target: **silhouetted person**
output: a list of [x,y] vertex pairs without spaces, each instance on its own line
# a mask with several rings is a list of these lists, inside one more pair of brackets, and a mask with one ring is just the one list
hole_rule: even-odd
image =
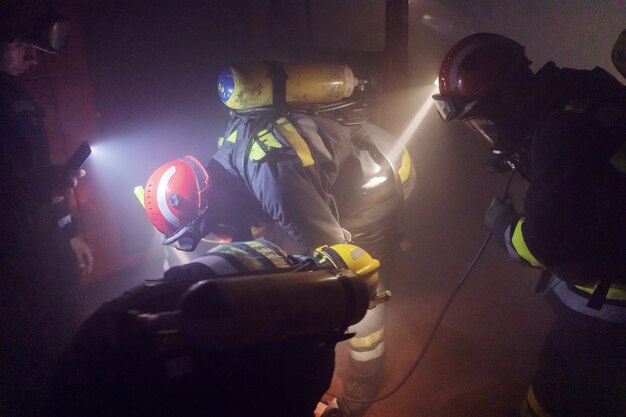
[[93,260],[89,247],[79,235],[73,223],[66,198],[85,171],[70,172],[62,166],[51,165],[46,134],[43,127],[41,108],[33,101],[19,84],[18,77],[38,62],[38,49],[53,53],[61,50],[66,38],[66,25],[59,21],[23,20],[20,12],[29,5],[25,2],[6,2],[1,5],[0,40],[0,185],[0,334],[0,414],[6,417],[41,416],[48,383],[55,366],[57,357],[72,331],[75,318],[74,313],[80,273],[90,273]]
[[548,276],[552,275],[549,298],[558,315],[541,353],[537,370],[522,410],[524,416],[582,417],[600,416],[623,417],[626,413],[626,244],[626,87],[599,66],[590,71],[557,67],[553,62],[546,63],[536,74],[531,71],[523,46],[512,40],[496,34],[478,33],[460,40],[444,57],[439,76],[439,94],[433,97],[444,121],[462,120],[488,141],[493,153],[491,168],[507,171],[513,168],[530,181],[522,212],[517,212],[510,198],[494,198],[486,213],[486,223],[498,243],[518,262],[544,270],[539,289],[546,289]]
[[51,407],[53,417],[255,417],[260,416],[291,417],[311,417],[318,402],[330,385],[333,376],[335,343],[346,338],[345,329],[362,318],[368,307],[375,308],[374,298],[380,263],[357,246],[345,244],[321,247],[310,256],[289,256],[273,243],[262,240],[218,245],[191,263],[171,268],[166,271],[162,279],[147,281],[102,306],[84,323],[63,360],[55,381]]

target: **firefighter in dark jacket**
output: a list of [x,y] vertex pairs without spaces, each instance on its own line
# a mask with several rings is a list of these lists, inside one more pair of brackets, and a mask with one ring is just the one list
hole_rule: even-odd
[[[314,115],[290,105],[284,105],[234,112],[226,133],[218,144],[219,148],[205,169],[193,158],[188,157],[164,165],[153,173],[146,188],[146,208],[151,221],[164,235],[164,244],[178,242],[179,248],[193,249],[202,236],[212,233],[239,240],[262,236],[293,253],[305,253],[324,243],[332,244],[352,241],[380,260],[384,268],[390,268],[401,238],[400,227],[401,207],[413,188],[415,174],[408,154],[390,134],[363,119],[357,122],[343,123],[350,118],[332,111],[318,112]],[[384,349],[384,308],[369,311],[365,319],[351,330],[357,333],[350,341],[351,375],[346,377],[345,397],[367,400],[374,397],[381,381]],[[161,190],[165,200],[167,183],[175,194],[177,181],[172,175],[181,175],[190,165],[196,174],[202,198],[189,214],[183,214],[185,198],[177,199],[178,209],[165,204],[150,204],[148,196]],[[339,400],[339,407],[355,416],[363,413],[366,404]]]
[[376,308],[375,296],[380,263],[359,247],[348,244],[322,246],[309,255],[288,255],[276,245],[261,239],[218,245],[190,263],[170,268],[161,279],[147,281],[104,304],[83,324],[71,347],[66,353],[56,377],[50,407],[52,417],[177,417],[248,417],[259,416],[312,417],[319,400],[329,386],[333,375],[335,344],[344,338],[344,328],[362,318],[368,308]]
[[494,198],[486,214],[486,223],[496,240],[513,257],[523,263],[546,271],[541,278],[545,280],[552,274],[551,290],[548,297],[558,314],[541,354],[538,367],[522,410],[524,416],[586,417],[597,416],[624,416],[626,412],[626,212],[626,88],[605,70],[597,68],[590,71],[559,68],[550,61],[534,75],[522,46],[502,35],[479,33],[464,38],[451,49],[443,60],[439,76],[439,94],[432,96],[444,121],[462,120],[487,140],[493,153],[490,165],[501,168],[512,167],[530,181],[522,213],[518,213],[509,198]]
[[[89,247],[77,232],[70,213],[67,198],[83,172],[68,172],[64,167],[51,165],[47,139],[42,122],[42,111],[18,83],[18,77],[38,62],[38,49],[54,53],[62,48],[66,34],[66,25],[59,21],[47,22],[43,25],[16,26],[12,10],[3,7],[0,38],[0,179],[0,231],[2,238],[0,245],[0,332],[2,339],[0,354],[0,414],[8,416],[41,416],[49,377],[55,368],[55,360],[71,333],[80,273],[89,273],[93,261]],[[33,36],[44,33],[44,37]]]

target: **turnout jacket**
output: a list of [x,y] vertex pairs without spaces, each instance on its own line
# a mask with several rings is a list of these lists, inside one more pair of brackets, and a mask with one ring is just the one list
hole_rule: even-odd
[[[77,230],[72,221],[69,206],[66,199],[56,204],[51,203],[52,198],[51,167],[47,136],[44,129],[42,110],[18,84],[16,78],[0,71],[0,170],[2,181],[0,188],[0,229],[2,236],[0,247],[0,259],[10,265],[14,264],[23,269],[24,263],[49,262],[41,268],[50,275],[60,261],[59,257],[73,258],[68,240],[77,235]],[[63,271],[58,273],[60,279],[69,280],[67,271]]]
[[[252,115],[234,115],[225,135],[218,143],[219,149],[213,158],[232,174],[242,179],[266,212],[300,249],[310,250],[322,244],[342,243],[347,240],[342,227],[357,237],[373,223],[397,216],[400,202],[409,195],[414,183],[414,172],[409,155],[404,148],[395,146],[395,138],[385,131],[369,123],[353,126],[346,126],[333,119],[325,117],[313,117],[300,114],[261,113]],[[397,233],[396,223],[376,233]],[[278,241],[285,246],[279,239],[265,235],[268,239]]]
[[[506,245],[510,254],[533,266],[554,271],[557,277],[567,282],[567,288],[578,296],[589,298],[599,284],[604,282],[608,289],[607,302],[626,303],[626,164],[626,88],[609,74],[600,68],[589,71],[557,68],[553,63],[549,63],[536,74],[535,108],[539,109],[532,129],[532,144],[530,160],[532,178],[524,204],[524,215],[514,220],[504,232]],[[620,320],[626,320],[626,316],[622,311]]]

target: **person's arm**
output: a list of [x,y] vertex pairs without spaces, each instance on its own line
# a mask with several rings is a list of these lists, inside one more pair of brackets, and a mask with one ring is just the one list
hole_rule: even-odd
[[344,234],[331,209],[332,197],[323,190],[319,180],[319,167],[306,143],[299,135],[291,138],[283,137],[278,129],[273,129],[272,137],[265,138],[265,149],[252,149],[252,156],[246,165],[251,188],[264,209],[290,236],[295,242],[311,249],[323,244],[341,243],[345,241]]
[[44,206],[50,214],[50,219],[69,242],[76,257],[78,267],[83,275],[89,274],[93,266],[93,257],[89,247],[83,238],[79,235],[77,226],[74,222],[67,199],[72,193],[78,182],[79,178],[85,175],[84,170],[70,171],[65,165],[51,164],[47,136],[42,124],[41,112],[36,104],[30,100],[23,100],[24,105],[21,111],[15,113],[11,121],[11,130],[15,136],[14,141],[28,145],[21,149],[14,149],[15,163],[21,165],[15,167],[18,171],[22,171],[24,175],[18,177],[18,187],[25,200],[32,201],[34,205]]
[[331,211],[328,200],[317,191],[304,171],[298,158],[279,151],[273,151],[264,162],[251,164],[251,186],[264,209],[291,237],[295,242],[303,245],[310,249],[326,244],[342,243],[345,239],[341,227]]
[[577,114],[558,113],[545,123],[533,142],[532,169],[532,179],[524,205],[525,214],[520,216],[503,209],[498,228],[492,228],[505,235],[502,240],[511,254],[533,266],[543,268],[552,268],[556,266],[569,266],[581,263],[593,253],[593,246],[602,227],[596,214],[596,198],[595,193],[599,172],[596,165],[603,163],[604,159],[596,136],[600,130],[594,129],[594,125]]

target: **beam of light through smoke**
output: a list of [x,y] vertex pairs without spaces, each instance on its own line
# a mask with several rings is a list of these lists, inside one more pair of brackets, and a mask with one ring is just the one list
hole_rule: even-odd
[[436,84],[429,92],[426,99],[423,102],[421,106],[409,123],[390,152],[391,159],[394,160],[402,153],[405,146],[414,135],[424,119],[428,112],[434,104],[434,102],[431,97],[434,94],[438,93],[439,89]]

